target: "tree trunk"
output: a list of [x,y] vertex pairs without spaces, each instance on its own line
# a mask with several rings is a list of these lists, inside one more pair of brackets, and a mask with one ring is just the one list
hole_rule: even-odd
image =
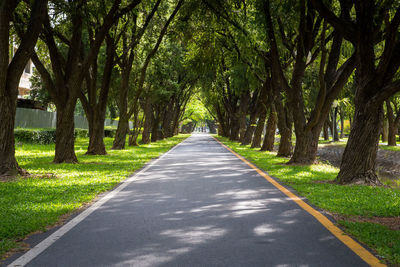
[[244,134],[244,136],[242,140],[241,145],[247,145],[251,143],[254,132],[256,128],[257,114],[257,112],[252,112],[250,115],[250,119],[249,124]]
[[340,117],[341,130],[340,133],[340,139],[343,139],[344,137],[344,111],[341,110],[339,113]]
[[150,137],[152,122],[152,116],[153,118],[152,109],[152,105],[149,99],[147,99],[145,104],[144,111],[145,120],[144,123],[142,137],[142,141],[140,141],[144,144],[146,144],[150,143]]
[[352,129],[343,155],[339,173],[336,179],[339,184],[362,183],[379,185],[381,184],[375,172],[375,163],[377,154],[380,130],[381,123],[383,118],[383,109],[381,104],[370,104],[366,103],[360,103],[356,106]]
[[388,142],[388,127],[389,129],[388,121],[385,117],[383,120],[381,131],[381,138],[382,142]]
[[325,120],[323,130],[323,137],[325,141],[328,141],[329,139],[329,131],[328,120]]
[[339,136],[337,126],[337,121],[338,107],[335,107],[333,114],[333,133],[334,133],[333,137],[333,141],[339,141]]
[[92,118],[88,120],[89,122],[89,144],[88,149],[86,153],[88,155],[105,155],[107,154],[103,138],[104,138],[104,127],[105,115],[96,112],[92,114]]
[[262,133],[264,128],[267,112],[266,108],[264,106],[261,111],[258,120],[256,128],[254,132],[251,148],[261,147],[261,143]]
[[237,118],[238,114],[232,114],[231,119],[230,127],[231,125],[230,132],[230,137],[229,137],[231,141],[239,141],[239,136],[240,128],[239,119]]
[[16,107],[16,97],[15,92],[12,96],[8,95],[3,95],[0,99],[0,125],[2,125],[0,132],[0,176],[15,176],[19,174],[23,175],[27,173],[19,167],[15,157],[15,149],[14,130]]
[[277,115],[276,111],[275,106],[276,105],[272,104],[270,110],[270,115],[267,122],[266,133],[265,135],[263,144],[261,148],[261,151],[273,151],[274,147],[275,139],[275,134],[277,126]]
[[318,146],[319,137],[322,129],[322,123],[321,123],[310,129],[306,129],[300,133],[299,131],[297,134],[300,138],[296,138],[296,148],[291,159],[287,164],[314,164],[316,161]]
[[127,133],[128,135],[129,127],[129,118],[125,116],[124,117],[120,117],[119,120],[117,129],[113,143],[112,149],[115,150],[121,150],[125,149],[126,137]]
[[47,13],[47,1],[29,1],[28,5],[30,5],[29,19],[25,33],[21,34],[18,49],[10,60],[10,48],[14,51],[13,43],[10,44],[10,25],[19,2],[14,0],[4,0],[0,2],[0,126],[0,176],[7,176],[26,175],[28,173],[19,167],[15,157],[15,149],[14,130],[19,81],[26,65],[33,53],[36,42],[41,31],[44,19]]
[[74,109],[76,104],[76,100],[68,103],[64,106],[57,105],[56,120],[56,135],[55,154],[54,163],[77,163],[78,161],[76,155],[75,156],[74,143],[75,139],[74,134]]
[[[390,100],[386,100],[387,114],[387,120],[384,121],[386,122],[388,127],[387,136],[388,146],[396,146],[396,136],[397,128],[396,121],[392,106],[391,105]],[[385,128],[385,124],[384,127],[382,128]]]
[[275,106],[277,110],[278,119],[278,123],[277,123],[280,135],[280,139],[278,151],[277,156],[282,157],[287,157],[291,156],[292,152],[292,119],[289,111],[284,107],[282,103],[282,99],[277,99],[275,102]]
[[156,115],[153,121],[151,137],[151,142],[157,142],[155,141],[159,140],[159,126],[160,116],[158,113],[157,116]]

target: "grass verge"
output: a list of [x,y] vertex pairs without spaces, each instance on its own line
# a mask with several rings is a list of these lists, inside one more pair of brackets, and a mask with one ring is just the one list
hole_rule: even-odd
[[[289,160],[286,158],[276,157],[276,153],[272,152],[260,152],[259,149],[253,149],[248,146],[241,146],[239,143],[230,141],[229,139],[217,136],[219,140],[260,168],[266,171],[272,176],[277,178],[283,183],[291,187],[297,191],[299,195],[306,197],[312,204],[331,213],[349,216],[378,217],[395,217],[400,216],[400,190],[381,187],[373,187],[358,185],[343,186],[326,182],[334,180],[339,170],[331,165],[324,164],[301,166],[290,166],[284,164]],[[348,222],[343,220],[338,222],[346,231],[376,251],[378,255],[392,264],[400,266],[400,231],[392,230],[385,226],[373,223],[359,222]]]
[[20,178],[14,181],[0,183],[0,257],[3,258],[6,252],[21,245],[16,242],[33,232],[46,230],[46,228],[58,222],[61,216],[72,212],[93,200],[97,195],[111,189],[136,170],[140,168],[148,161],[161,155],[190,135],[179,135],[174,137],[139,147],[129,147],[125,150],[110,150],[113,138],[105,138],[108,155],[98,156],[84,155],[88,144],[88,139],[77,138],[75,148],[79,164],[51,164],[54,156],[54,144],[47,145],[29,144],[19,144],[16,148],[16,156],[20,166],[32,174],[32,178]]

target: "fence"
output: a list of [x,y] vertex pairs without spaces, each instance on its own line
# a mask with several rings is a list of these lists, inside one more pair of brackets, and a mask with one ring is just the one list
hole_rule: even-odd
[[[35,109],[17,108],[16,114],[15,127],[28,128],[56,128],[56,112],[49,112]],[[77,128],[88,129],[88,122],[85,116],[74,116],[75,127]],[[114,120],[106,119],[105,122],[105,126],[117,126],[119,121]],[[130,121],[130,127],[132,127],[132,123]]]

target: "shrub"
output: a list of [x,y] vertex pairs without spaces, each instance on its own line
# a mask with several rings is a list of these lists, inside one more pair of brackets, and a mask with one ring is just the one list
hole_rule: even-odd
[[15,139],[21,142],[33,143],[40,144],[48,144],[55,143],[56,134],[55,133],[55,129],[30,129],[18,128],[13,131],[15,132],[14,133]]
[[104,136],[107,137],[115,137],[115,136],[117,129],[113,127],[107,126],[106,128],[105,126],[104,132]]
[[89,136],[88,130],[87,129],[75,128],[75,134],[74,132],[75,138],[79,137],[80,138],[85,138]]
[[[43,144],[48,144],[55,143],[56,139],[56,129],[52,128],[47,129],[45,128],[35,128],[31,129],[27,128],[16,128],[14,131],[14,135],[16,140],[20,142],[28,143]],[[74,137],[84,138],[88,137],[88,130],[86,129],[82,129],[76,128],[74,133]]]

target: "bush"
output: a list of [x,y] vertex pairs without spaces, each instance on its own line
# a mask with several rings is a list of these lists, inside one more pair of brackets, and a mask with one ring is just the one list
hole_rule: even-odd
[[56,133],[55,129],[30,129],[18,128],[14,130],[14,135],[16,140],[20,142],[32,143],[41,144],[48,144],[55,143]]
[[115,136],[117,129],[113,127],[107,126],[106,128],[105,126],[104,132],[104,136],[107,137],[115,137]]
[[[16,128],[14,131],[14,135],[16,140],[20,142],[28,143],[43,144],[50,144],[55,143],[56,139],[56,129],[50,128],[49,129],[43,128],[36,128],[32,129],[24,128]],[[89,130],[76,128],[74,133],[74,137],[84,138],[88,137],[88,131]]]
[[87,129],[75,128],[75,132],[74,134],[75,138],[79,137],[80,138],[85,138],[89,136],[89,133]]

